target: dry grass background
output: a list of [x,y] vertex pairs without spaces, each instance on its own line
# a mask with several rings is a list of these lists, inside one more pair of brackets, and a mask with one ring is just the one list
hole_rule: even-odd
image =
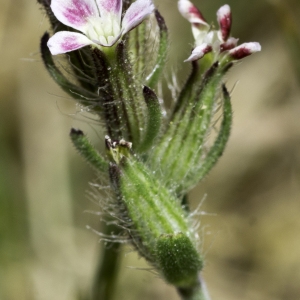
[[[204,275],[213,299],[232,300],[298,300],[300,296],[300,92],[295,61],[291,56],[284,33],[269,1],[229,0],[234,16],[233,35],[240,37],[242,41],[259,41],[262,45],[262,52],[246,59],[231,72],[228,78],[228,86],[233,87],[237,83],[232,95],[234,118],[232,135],[224,155],[207,179],[190,193],[194,207],[207,194],[202,210],[212,214],[201,216],[206,260]],[[17,4],[12,1],[0,0],[0,211],[0,300],[77,300],[89,290],[100,249],[97,236],[84,227],[88,225],[100,230],[99,216],[84,212],[88,210],[99,211],[99,207],[87,199],[85,191],[89,189],[88,182],[95,177],[69,144],[68,133],[71,125],[92,132],[99,131],[99,126],[83,117],[75,106],[51,80],[44,69],[39,57],[39,39],[48,27],[47,21],[34,0],[19,0]],[[147,267],[146,263],[126,247],[120,274],[116,299],[178,299],[175,291],[150,272],[137,269]],[[178,69],[182,61],[188,54],[192,39],[188,25],[177,13],[175,0],[162,0],[156,3],[165,16],[171,32],[170,63]],[[208,20],[215,20],[215,11],[224,1],[195,1],[202,9]],[[290,9],[289,21],[300,30],[300,6],[298,0],[284,1]],[[95,135],[94,140],[101,143],[103,138]]]

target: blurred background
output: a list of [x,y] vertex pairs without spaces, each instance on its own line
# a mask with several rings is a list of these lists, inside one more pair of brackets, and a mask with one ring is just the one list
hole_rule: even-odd
[[[300,300],[300,45],[300,2],[296,0],[251,0],[228,0],[233,16],[232,36],[240,38],[240,42],[259,41],[262,46],[262,52],[245,59],[232,70],[228,77],[227,87],[232,91],[234,118],[231,138],[223,156],[208,177],[189,194],[194,208],[206,197],[202,205],[201,228],[206,264],[203,274],[213,299],[232,300]],[[101,248],[99,237],[85,226],[101,230],[100,217],[95,214],[101,207],[88,199],[89,182],[97,182],[93,173],[70,145],[68,134],[71,127],[78,127],[93,134],[95,143],[103,141],[98,123],[81,114],[79,109],[53,82],[43,67],[39,54],[39,39],[48,27],[48,21],[35,0],[19,0],[17,6],[14,1],[0,0],[0,243],[0,300],[74,300],[87,295],[90,288]],[[125,247],[115,299],[131,300],[144,299],[179,299],[174,289],[166,284],[156,275],[144,269],[149,267],[130,247]],[[178,14],[176,0],[157,0],[156,4],[165,18],[170,30],[170,52],[168,78],[182,67],[182,62],[189,54],[193,41],[189,24]],[[194,0],[209,22],[215,21],[215,12],[225,1]],[[185,79],[178,76],[178,82],[182,83]]]

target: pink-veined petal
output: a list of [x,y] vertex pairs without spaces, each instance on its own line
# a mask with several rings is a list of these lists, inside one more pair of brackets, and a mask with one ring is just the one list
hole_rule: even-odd
[[122,8],[122,6],[123,0],[96,0],[98,6],[100,11],[100,16],[105,19],[105,15],[108,14],[114,14],[117,18],[119,23],[121,22]]
[[206,54],[212,51],[212,46],[206,43],[205,43],[201,45],[196,47],[192,52],[192,53],[189,58],[185,60],[185,62],[198,60],[204,56]]
[[225,42],[220,45],[220,53],[225,51],[230,50],[237,46],[238,40],[238,39],[231,37],[229,38],[228,38],[226,42]]
[[187,0],[179,0],[178,3],[178,9],[179,11],[182,15],[185,18],[191,23],[195,26],[201,27],[199,26],[201,26],[208,30],[209,26],[207,22],[205,20],[202,14],[194,4]]
[[182,0],[178,1],[178,9],[181,14],[185,18],[191,23],[192,27],[192,32],[194,37],[198,44],[203,42],[199,39],[199,35],[200,37],[202,32],[206,34],[209,30],[210,26],[209,25],[205,20],[202,14],[194,4],[187,0]]
[[230,6],[226,4],[219,8],[219,9],[217,12],[217,18],[219,25],[220,30],[219,31],[219,35],[221,40],[226,42],[230,34],[231,26],[232,22],[232,18],[231,13]]
[[53,35],[49,40],[47,44],[52,55],[62,54],[68,52],[76,50],[88,45],[95,44],[84,35],[79,33],[64,31],[60,31]]
[[253,53],[261,51],[261,45],[257,42],[250,42],[248,43],[244,43],[230,50],[228,53],[232,58],[238,60],[250,55]]
[[85,33],[86,28],[87,24],[87,19],[92,16],[96,17],[99,16],[98,9],[94,0],[52,0],[51,4],[51,8],[54,14],[59,21],[66,25]]
[[124,34],[128,32],[138,25],[148,16],[153,12],[155,8],[151,0],[138,0],[133,3],[130,6],[126,12],[122,21],[122,34]]

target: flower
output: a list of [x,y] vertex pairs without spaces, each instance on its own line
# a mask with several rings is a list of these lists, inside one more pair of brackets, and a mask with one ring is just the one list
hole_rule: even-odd
[[123,0],[52,0],[51,4],[51,8],[55,16],[60,22],[83,33],[67,31],[57,32],[50,38],[47,45],[53,55],[60,54],[76,50],[88,45],[107,47],[111,47],[125,34],[137,26],[149,15],[153,12],[154,6],[151,0],[138,0],[130,5],[123,18],[121,18],[122,12],[122,4]]
[[230,6],[226,4],[219,8],[217,12],[217,19],[219,26],[219,30],[211,30],[210,25],[205,20],[202,14],[195,5],[188,0],[178,0],[178,6],[179,12],[192,24],[192,31],[195,41],[196,46],[189,57],[186,61],[192,61],[200,59],[207,53],[212,51],[217,57],[222,53],[226,53],[230,58],[235,60],[243,58],[251,54],[261,50],[260,44],[256,42],[245,43],[237,47],[238,39],[229,36],[230,35],[232,20]]

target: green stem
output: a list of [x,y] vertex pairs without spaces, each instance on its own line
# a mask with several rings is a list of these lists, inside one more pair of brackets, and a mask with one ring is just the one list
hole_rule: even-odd
[[[91,300],[112,300],[116,289],[116,283],[118,271],[120,263],[121,245],[120,243],[113,243],[108,246],[104,246],[99,263],[95,276],[92,294]],[[104,234],[111,234],[111,232],[117,233],[120,229],[114,225],[106,225]]]
[[199,274],[198,281],[198,285],[194,287],[189,289],[187,287],[186,289],[180,288],[177,289],[178,292],[181,297],[182,300],[209,300],[211,299],[207,290],[205,282],[203,280]]

